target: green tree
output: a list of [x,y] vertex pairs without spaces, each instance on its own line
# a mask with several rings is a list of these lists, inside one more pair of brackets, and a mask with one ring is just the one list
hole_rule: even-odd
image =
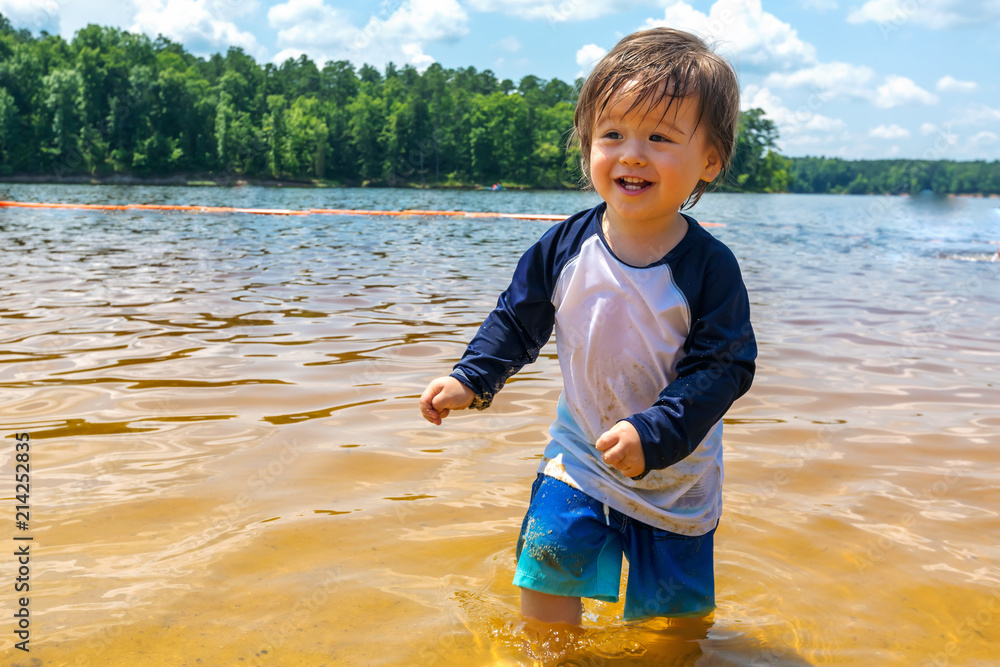
[[259,120],[262,116],[266,97],[263,71],[251,57],[238,47],[229,47],[224,62],[224,71],[220,79],[220,89],[231,96],[230,102],[235,110],[249,114],[252,119]]
[[320,94],[321,88],[321,74],[315,64],[306,55],[302,55],[297,59],[287,59],[280,67],[277,78],[281,83],[280,92],[290,99],[311,95],[315,96]]
[[227,175],[238,176],[263,172],[267,161],[266,145],[251,118],[249,112],[238,110],[229,92],[222,90],[216,110],[215,134],[217,145],[218,163]]
[[278,178],[284,174],[284,162],[283,158],[287,133],[285,119],[287,108],[287,101],[283,95],[268,95],[267,100],[267,110],[262,127],[262,136],[267,152],[267,172],[270,176]]
[[18,114],[16,104],[13,97],[5,88],[0,88],[0,173],[9,174],[14,170],[10,160],[11,147],[15,144],[17,138],[18,122]]
[[344,107],[358,94],[359,80],[350,62],[346,61],[327,62],[320,74],[320,94],[323,99],[331,102],[340,107]]
[[[4,173],[134,173],[139,175],[203,172],[217,176],[258,176],[338,179],[348,183],[429,184],[502,182],[540,187],[571,187],[579,181],[580,148],[569,140],[581,78],[571,84],[528,74],[515,83],[472,67],[448,69],[436,62],[421,73],[411,65],[387,64],[382,72],[368,64],[357,69],[348,61],[327,62],[321,69],[306,56],[263,66],[238,47],[200,59],[170,40],[94,25],[80,29],[69,43],[58,36],[15,30],[0,14],[0,170]],[[912,193],[1000,193],[1000,161],[957,162],[925,160],[849,161],[824,157],[788,158],[777,153],[778,128],[759,108],[743,112],[732,167],[722,189],[765,192]]]
[[727,181],[743,189],[759,191],[767,187],[769,176],[765,170],[766,156],[770,150],[774,149],[779,135],[775,123],[766,117],[763,109],[755,108],[741,114],[736,145],[731,162],[730,172]]
[[78,71],[74,69],[58,69],[45,76],[42,81],[45,97],[45,114],[51,121],[51,137],[47,145],[42,145],[42,150],[50,155],[54,161],[59,162],[62,170],[71,170],[77,167],[82,159],[79,150],[79,136],[82,125],[83,87],[83,80]]
[[386,115],[383,101],[362,89],[357,96],[348,106],[350,143],[358,161],[358,174],[361,179],[372,180],[381,178],[383,162],[383,147],[381,143],[381,129],[384,124]]
[[300,97],[293,102],[287,114],[282,163],[292,175],[299,177],[308,177],[323,178],[325,171],[325,157],[328,129],[321,110],[319,100],[313,97]]
[[763,176],[762,190],[765,192],[788,192],[791,182],[790,170],[792,161],[773,150],[768,150],[760,171]]

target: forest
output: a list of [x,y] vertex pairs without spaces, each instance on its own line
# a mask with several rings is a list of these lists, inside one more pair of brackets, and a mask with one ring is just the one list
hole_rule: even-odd
[[[327,62],[322,68],[305,56],[279,64],[260,64],[238,47],[201,59],[170,40],[90,24],[68,42],[59,36],[14,29],[0,13],[0,178],[22,176],[45,178],[131,176],[145,178],[179,175],[228,182],[246,178],[328,184],[406,186],[467,186],[501,183],[506,187],[573,188],[580,186],[579,149],[568,143],[580,79],[572,84],[528,75],[515,82],[472,68],[447,69],[436,63],[421,72],[410,66],[356,67],[346,61]],[[718,190],[758,192],[913,193],[929,190],[938,193],[1000,194],[1000,162],[905,160],[851,161],[819,157],[789,158],[777,153],[778,128],[759,108],[743,112],[733,164]]]

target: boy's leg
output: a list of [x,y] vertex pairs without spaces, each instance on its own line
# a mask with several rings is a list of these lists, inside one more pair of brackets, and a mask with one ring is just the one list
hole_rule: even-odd
[[521,612],[522,616],[548,623],[563,623],[571,625],[580,625],[582,620],[582,605],[580,597],[573,597],[548,594],[521,587]]
[[619,522],[609,526],[603,504],[559,480],[539,474],[532,488],[531,502],[522,525],[517,547],[518,566],[513,583],[522,589],[522,615],[545,622],[579,625],[582,614],[581,596],[617,602],[623,549]]

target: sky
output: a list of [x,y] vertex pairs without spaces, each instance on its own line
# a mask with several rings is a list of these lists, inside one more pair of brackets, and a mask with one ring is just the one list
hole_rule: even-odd
[[967,160],[1000,158],[1000,0],[351,0],[0,0],[0,9],[16,27],[59,34],[68,40],[88,22],[169,37],[201,57],[238,45],[263,64],[306,54],[318,63],[342,59],[383,68],[387,61],[423,69],[436,61],[448,69],[472,66],[516,83],[526,74],[572,83],[623,36],[643,28],[664,25],[698,33],[736,66],[741,84],[743,109],[761,107],[780,130],[779,151],[788,156],[818,155],[856,159],[903,158]]

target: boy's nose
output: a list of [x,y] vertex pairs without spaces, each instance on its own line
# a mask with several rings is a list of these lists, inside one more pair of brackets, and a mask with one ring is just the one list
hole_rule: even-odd
[[623,152],[619,159],[623,165],[634,166],[643,166],[645,163],[645,159],[639,152]]
[[634,141],[627,141],[622,145],[619,160],[621,164],[631,166],[641,166],[645,164],[645,158],[641,149]]

